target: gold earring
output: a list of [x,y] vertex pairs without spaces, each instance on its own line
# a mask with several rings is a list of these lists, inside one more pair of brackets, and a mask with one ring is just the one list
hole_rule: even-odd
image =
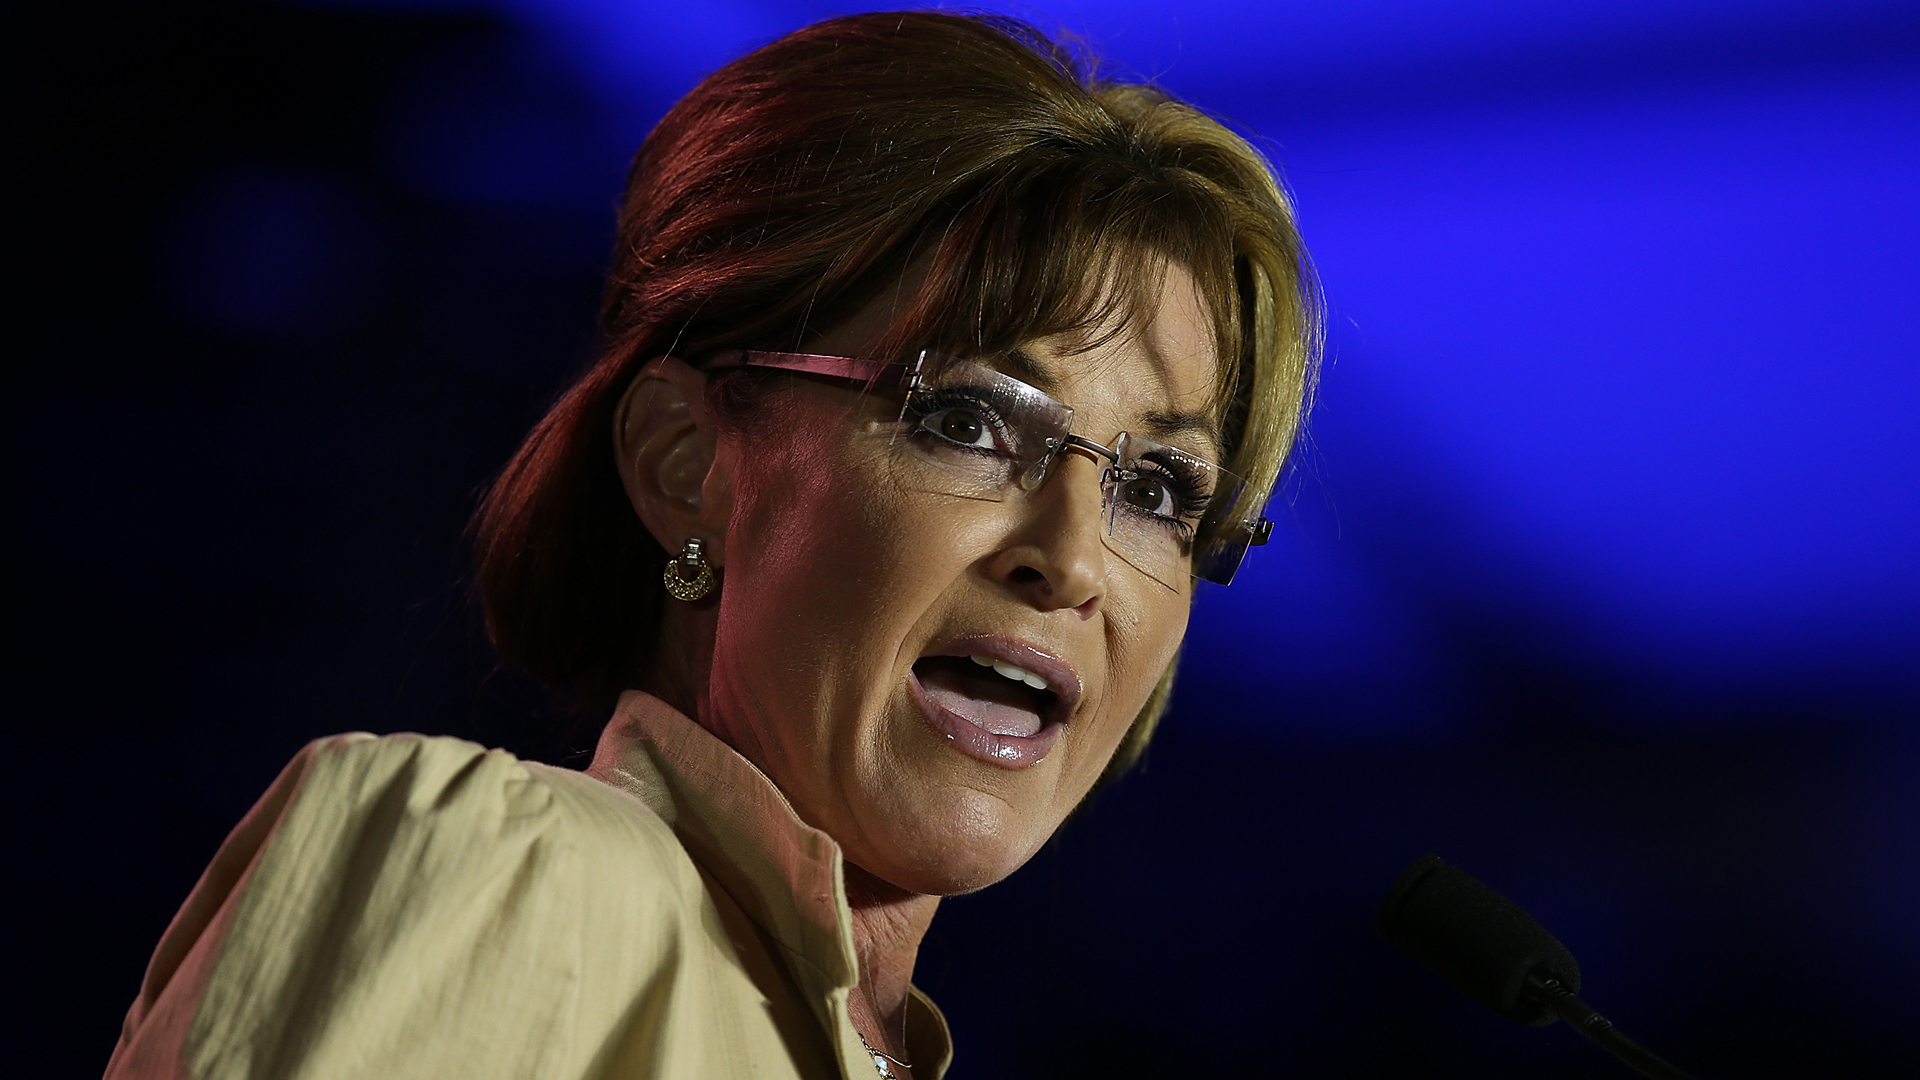
[[[714,588],[715,580],[713,569],[703,558],[704,541],[698,538],[689,538],[685,543],[682,554],[666,563],[662,581],[670,595],[679,600],[690,602],[700,600]],[[686,576],[690,572],[694,572],[692,577]]]

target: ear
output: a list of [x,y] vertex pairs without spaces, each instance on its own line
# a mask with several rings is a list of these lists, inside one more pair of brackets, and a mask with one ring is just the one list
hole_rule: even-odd
[[650,362],[633,380],[615,410],[613,440],[617,469],[630,502],[643,524],[670,555],[678,554],[691,536],[705,540],[706,561],[724,567],[726,529],[732,508],[731,474],[720,459],[717,428],[705,403],[706,376],[676,357],[666,356]]

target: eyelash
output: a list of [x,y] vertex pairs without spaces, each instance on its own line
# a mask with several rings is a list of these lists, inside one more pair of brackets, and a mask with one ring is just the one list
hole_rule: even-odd
[[[963,408],[980,418],[995,434],[998,446],[1005,446],[1011,441],[1007,424],[985,397],[974,391],[950,388],[925,391],[919,400],[911,403],[912,410],[923,421],[950,409]],[[922,422],[915,425],[913,433],[938,440],[947,447],[982,454],[990,454],[999,452],[987,448],[958,443],[941,435]]]
[[[1187,534],[1192,534],[1198,527],[1191,517],[1204,512],[1209,496],[1203,479],[1196,470],[1177,459],[1165,460],[1151,458],[1138,461],[1139,466],[1152,466],[1151,474],[1165,480],[1172,489],[1177,507],[1174,517],[1133,510],[1129,510],[1176,528]],[[1116,498],[1116,504],[1130,505]]]

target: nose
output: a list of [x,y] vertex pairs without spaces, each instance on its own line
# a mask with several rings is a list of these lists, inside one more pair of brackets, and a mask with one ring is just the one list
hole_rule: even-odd
[[1025,503],[1018,523],[988,563],[988,573],[1040,610],[1076,609],[1084,619],[1097,611],[1108,587],[1107,551],[1100,531],[1104,528],[1103,499],[1100,481],[1104,462],[1078,453],[1063,453],[1055,460],[1043,485],[1018,500]]

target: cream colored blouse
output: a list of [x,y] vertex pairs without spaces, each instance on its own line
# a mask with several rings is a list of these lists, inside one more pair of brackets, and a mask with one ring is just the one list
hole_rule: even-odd
[[[452,738],[347,734],[307,745],[225,842],[159,943],[107,1071],[107,1078],[592,1078],[875,1078],[878,1072],[846,1014],[857,971],[839,845],[802,821],[766,776],[724,743],[655,697],[631,691],[621,701],[586,774],[536,764]],[[918,1078],[938,1080],[952,1056],[944,1018],[916,988],[909,1004],[907,1047]]]

